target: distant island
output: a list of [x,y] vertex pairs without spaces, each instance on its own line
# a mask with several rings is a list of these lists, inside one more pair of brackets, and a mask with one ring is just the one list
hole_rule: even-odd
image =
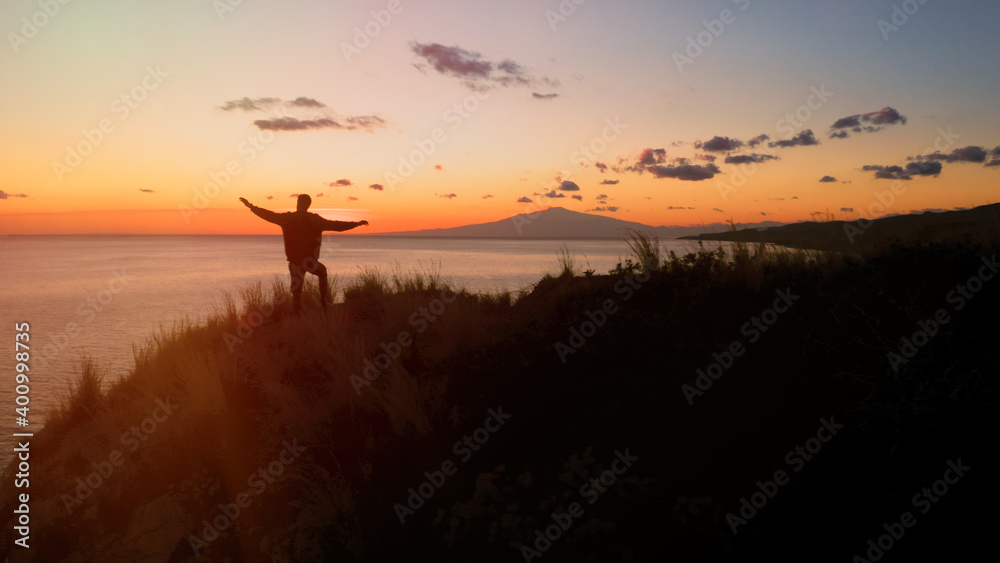
[[974,238],[995,234],[1000,223],[1000,204],[992,204],[965,210],[915,213],[882,217],[874,220],[862,219],[851,221],[804,221],[795,223],[765,222],[740,224],[714,223],[691,226],[654,226],[555,207],[528,214],[522,214],[491,222],[447,228],[381,233],[364,236],[557,239],[623,239],[631,230],[653,235],[662,240],[678,239],[701,241],[720,241],[774,244],[794,248],[835,251],[862,251],[885,246],[894,242],[907,243]]
[[[723,231],[730,228],[724,222],[693,226],[654,226],[597,215],[573,211],[560,207],[551,207],[532,213],[521,214],[492,222],[448,228],[380,233],[370,236],[406,236],[474,238],[570,238],[623,239],[629,230],[651,233],[662,239],[676,239],[684,236]],[[741,225],[750,228],[764,228],[780,226],[784,223],[769,221]]]

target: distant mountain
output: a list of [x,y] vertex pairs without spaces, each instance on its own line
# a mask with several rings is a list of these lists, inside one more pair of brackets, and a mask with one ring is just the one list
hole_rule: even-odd
[[861,250],[882,247],[894,242],[909,243],[931,243],[963,240],[990,241],[1000,237],[1000,204],[991,204],[971,209],[941,212],[927,212],[885,217],[862,223],[855,221],[803,222],[762,229],[746,229],[730,232],[690,235],[682,238],[697,240],[762,242],[800,248],[840,251]]
[[[491,222],[450,228],[384,233],[380,235],[476,238],[556,238],[585,238],[618,239],[625,237],[628,229],[654,233],[661,239],[674,239],[683,236],[728,230],[728,225],[717,223],[701,226],[666,226],[654,227],[640,223],[622,220],[604,216],[573,211],[560,207],[552,207],[530,214],[522,214]],[[782,225],[774,221],[744,226],[761,228]]]

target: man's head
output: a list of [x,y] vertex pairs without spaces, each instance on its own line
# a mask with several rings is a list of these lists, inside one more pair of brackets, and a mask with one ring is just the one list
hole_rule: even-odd
[[311,204],[311,197],[306,194],[299,194],[297,201],[297,209],[299,212],[303,212],[307,211]]

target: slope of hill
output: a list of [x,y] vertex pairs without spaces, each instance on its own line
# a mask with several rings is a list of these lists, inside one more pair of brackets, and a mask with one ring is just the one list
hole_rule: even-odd
[[[10,561],[166,561],[172,563],[306,561],[702,561],[869,561],[895,535],[892,554],[899,561],[972,561],[992,546],[993,521],[982,510],[998,503],[995,407],[999,293],[990,285],[926,336],[944,295],[980,268],[997,247],[954,246],[898,248],[876,258],[789,252],[735,255],[732,261],[716,250],[662,260],[656,270],[542,279],[526,296],[471,294],[421,278],[389,282],[372,275],[345,289],[343,301],[321,313],[315,286],[307,286],[307,309],[295,315],[285,286],[251,288],[206,323],[165,332],[138,353],[132,375],[104,389],[92,364],[71,391],[71,397],[30,440],[30,458],[9,463],[0,482],[0,541],[7,547],[30,533],[30,550],[12,547]],[[30,465],[30,499],[14,477]],[[915,532],[899,524],[901,513],[917,520]]]
[[728,232],[691,235],[679,238],[696,240],[758,242],[778,244],[791,247],[838,251],[867,250],[895,243],[935,242],[966,239],[981,240],[993,240],[1000,236],[1000,203],[964,210],[941,212],[929,212],[880,218],[872,221],[857,221],[803,222],[762,229],[745,229]]
[[[722,223],[693,226],[664,226],[654,227],[640,223],[569,210],[561,207],[553,207],[529,214],[521,214],[496,221],[459,227],[385,233],[379,233],[384,236],[420,236],[474,238],[586,238],[619,239],[624,237],[629,229],[645,232],[652,232],[662,239],[674,239],[682,236],[727,230],[727,226]],[[775,221],[745,225],[753,228],[772,227],[782,224]]]

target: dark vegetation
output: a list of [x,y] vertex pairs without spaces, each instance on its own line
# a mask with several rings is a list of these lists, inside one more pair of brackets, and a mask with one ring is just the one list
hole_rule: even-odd
[[[32,551],[36,561],[522,561],[521,544],[535,546],[536,536],[576,501],[584,511],[536,561],[852,561],[908,510],[917,521],[891,549],[885,560],[965,560],[992,541],[997,503],[995,390],[998,367],[1000,280],[987,281],[959,311],[946,297],[995,256],[997,241],[895,245],[859,254],[785,251],[758,245],[662,256],[655,241],[634,233],[629,257],[610,274],[578,273],[568,255],[558,276],[547,276],[523,294],[478,295],[451,288],[433,275],[386,276],[370,271],[343,290],[343,299],[325,315],[315,306],[294,317],[284,287],[246,289],[205,326],[180,326],[155,338],[139,352],[133,375],[107,386],[89,364],[63,408],[32,441]],[[268,466],[293,439],[306,448],[195,558],[188,541],[248,489],[248,476]],[[734,535],[727,517],[779,469],[791,477]],[[394,507],[450,459],[458,469],[401,525]],[[960,458],[971,470],[922,515],[911,499]],[[887,357],[942,308],[951,318],[896,372]],[[736,340],[747,350],[690,404],[683,390]],[[156,399],[169,396],[179,407],[131,453],[120,436],[155,411]],[[452,447],[499,408],[510,416],[466,462]],[[816,436],[824,418],[844,427],[795,473],[785,454]],[[625,451],[637,458],[592,505],[579,491]],[[67,509],[66,497],[116,449],[125,459],[88,497]],[[415,338],[370,385],[357,387],[367,365],[404,331]],[[799,296],[754,343],[740,328],[773,306],[779,290]],[[609,299],[618,308],[571,354],[571,330],[598,316]],[[14,491],[8,474],[3,481],[4,514],[12,515]],[[445,308],[424,325],[411,320],[424,308],[432,312],[438,298]],[[12,545],[12,523],[7,522],[2,545]]]
[[963,210],[900,215],[871,220],[803,222],[764,229],[747,229],[680,237],[686,239],[709,241],[737,241],[745,243],[766,243],[798,248],[819,249],[840,252],[876,252],[891,243],[910,245],[964,241],[996,240],[1000,235],[1000,204],[993,204]]

